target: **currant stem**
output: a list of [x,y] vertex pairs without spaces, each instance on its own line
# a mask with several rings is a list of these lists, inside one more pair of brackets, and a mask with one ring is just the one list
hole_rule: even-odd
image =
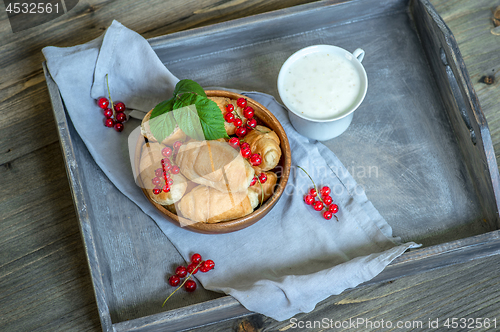
[[110,91],[108,78],[108,74],[106,74],[106,81],[108,93],[109,100],[111,105],[111,108],[113,112],[113,115],[116,119],[116,112],[114,106],[114,104],[111,97]]
[[193,274],[196,269],[198,269],[201,265],[203,261],[200,261],[196,267],[185,279],[182,284],[175,289],[167,298],[163,303],[162,306],[163,307],[170,297],[178,290],[183,287],[187,280],[189,280]]
[[261,207],[263,204],[264,196],[263,187],[259,177],[257,177],[257,182],[258,180],[261,190]]
[[322,201],[321,195],[318,190],[317,186],[316,186],[314,181],[311,177],[302,167],[297,165],[297,167],[303,171],[309,178],[313,184],[315,191],[316,189],[317,196],[322,203],[324,204],[323,199]]

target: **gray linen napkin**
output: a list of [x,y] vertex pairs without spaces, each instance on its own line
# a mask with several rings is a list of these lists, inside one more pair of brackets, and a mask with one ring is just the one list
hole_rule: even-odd
[[[98,96],[107,95],[103,77],[109,72],[112,95],[136,109],[146,112],[158,102],[169,97],[177,80],[162,64],[147,42],[139,35],[115,21],[103,36],[86,44],[68,48],[47,47],[43,49],[49,71],[59,88],[68,112],[76,129],[96,162],[119,190],[154,220],[188,262],[193,251],[216,261],[216,269],[207,274],[197,273],[196,277],[206,289],[230,294],[249,310],[280,320],[285,320],[300,312],[310,312],[319,301],[369,280],[378,274],[393,260],[409,248],[419,246],[412,242],[401,244],[399,238],[392,237],[392,229],[374,207],[336,156],[321,143],[311,141],[297,133],[290,124],[286,111],[272,96],[254,91],[245,94],[266,106],[279,120],[287,133],[292,151],[292,164],[304,167],[318,184],[331,186],[333,199],[341,207],[338,216],[341,221],[326,220],[317,212],[303,203],[303,194],[312,186],[306,175],[294,167],[289,182],[281,199],[267,216],[252,226],[234,233],[215,235],[198,234],[172,225],[152,206],[135,183],[130,165],[127,141],[129,134],[138,135],[139,120],[130,120],[121,134],[104,127],[95,100]],[[127,44],[128,53],[115,52],[115,47]],[[122,148],[114,153],[108,153],[110,146]]]

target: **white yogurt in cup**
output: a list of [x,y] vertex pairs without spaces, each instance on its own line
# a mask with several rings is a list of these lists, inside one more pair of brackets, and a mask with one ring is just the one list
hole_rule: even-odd
[[283,102],[288,109],[291,122],[295,129],[304,136],[319,140],[326,140],[336,137],[345,131],[351,123],[354,110],[358,108],[366,95],[367,87],[367,75],[361,63],[364,56],[364,51],[360,49],[355,50],[352,54],[341,48],[329,45],[314,45],[298,51],[288,58],[281,68],[278,78],[278,91]]

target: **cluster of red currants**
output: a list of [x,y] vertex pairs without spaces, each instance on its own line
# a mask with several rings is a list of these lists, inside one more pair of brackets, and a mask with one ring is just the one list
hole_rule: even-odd
[[118,102],[113,105],[108,99],[104,97],[100,97],[97,101],[98,106],[102,109],[105,117],[104,124],[107,127],[113,128],[118,132],[123,131],[124,127],[123,122],[127,121],[127,116],[123,111],[127,108],[123,102]]
[[[316,188],[311,188],[308,194],[304,196],[304,200],[307,205],[312,205],[315,211],[321,211],[325,209],[323,213],[323,217],[329,221],[334,215],[337,220],[339,219],[335,215],[338,211],[338,205],[333,203],[332,197],[330,195],[331,189],[327,186],[323,186],[320,191],[320,195],[319,197]],[[317,197],[320,200],[316,200]]]
[[[238,113],[236,112],[233,104],[226,105],[226,112],[224,116],[225,121],[229,123],[233,123],[236,127],[236,135],[241,138],[245,136],[248,132],[250,130],[256,127],[257,123],[254,117],[254,112],[253,108],[247,105],[247,100],[244,98],[237,98],[237,106],[241,108],[243,112],[244,119],[242,119]],[[246,121],[244,124],[245,119]]]
[[195,290],[197,286],[194,280],[190,279],[191,275],[195,274],[199,271],[205,273],[213,269],[215,265],[213,260],[209,260],[203,261],[201,254],[196,253],[191,256],[191,263],[187,267],[183,266],[178,266],[176,269],[175,274],[171,276],[168,280],[169,284],[174,287],[179,286],[181,279],[187,277],[183,284],[186,291],[191,292]]
[[159,195],[162,191],[166,193],[170,192],[170,187],[174,182],[172,178],[171,179],[171,174],[178,174],[180,171],[179,167],[171,162],[174,160],[177,153],[180,147],[183,143],[181,141],[177,141],[173,144],[173,148],[168,146],[162,149],[161,153],[164,158],[161,161],[161,168],[157,168],[155,171],[155,176],[152,180],[153,185],[156,185],[152,192],[156,195]]
[[249,143],[242,142],[249,130],[253,129],[258,125],[254,117],[254,109],[247,105],[247,100],[244,98],[237,98],[237,106],[241,108],[246,121],[244,124],[243,120],[235,110],[234,105],[230,104],[226,105],[226,112],[224,116],[225,122],[232,123],[237,127],[235,133],[237,137],[233,137],[229,140],[229,144],[234,148],[239,149],[242,156],[250,162],[254,166],[259,166],[262,162],[262,158],[260,154],[256,153],[252,153]]

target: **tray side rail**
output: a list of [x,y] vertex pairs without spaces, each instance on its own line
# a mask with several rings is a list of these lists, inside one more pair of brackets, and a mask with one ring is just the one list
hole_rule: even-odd
[[500,178],[490,133],[487,123],[458,47],[457,43],[452,33],[438,14],[428,0],[410,0],[410,11],[420,39],[424,47],[428,61],[436,80],[452,127],[457,137],[457,141],[472,179],[483,210],[486,221],[490,230],[500,229],[500,222],[498,211],[500,204]]
[[92,229],[86,201],[88,200],[82,187],[80,172],[76,163],[75,153],[69,131],[63,103],[57,84],[53,81],[45,62],[42,64],[50,96],[55,120],[57,125],[61,149],[64,156],[65,166],[77,216],[79,221],[80,229],[88,265],[90,272],[93,285],[94,294],[97,304],[101,324],[103,331],[108,332],[113,331],[112,323],[109,308],[106,299],[105,287],[103,282],[96,243],[96,238]]
[[[148,39],[149,43],[160,59],[165,62],[175,62],[177,58],[187,59],[199,56],[201,48],[206,54],[223,52],[246,45],[255,45],[273,40],[274,36],[291,36],[310,31],[318,30],[318,22],[326,27],[339,26],[356,22],[361,22],[367,19],[395,12],[404,12],[407,6],[404,0],[379,0],[376,6],[367,5],[368,1],[346,0],[324,0],[301,5],[219,23],[210,26],[200,27]],[[236,34],[246,36],[239,41],[235,41],[230,37]],[[335,12],[325,10],[335,6]],[[315,20],[310,20],[311,15],[315,15]],[[227,44],[228,39],[232,40],[232,44]],[[191,42],[186,43],[187,37]]]

